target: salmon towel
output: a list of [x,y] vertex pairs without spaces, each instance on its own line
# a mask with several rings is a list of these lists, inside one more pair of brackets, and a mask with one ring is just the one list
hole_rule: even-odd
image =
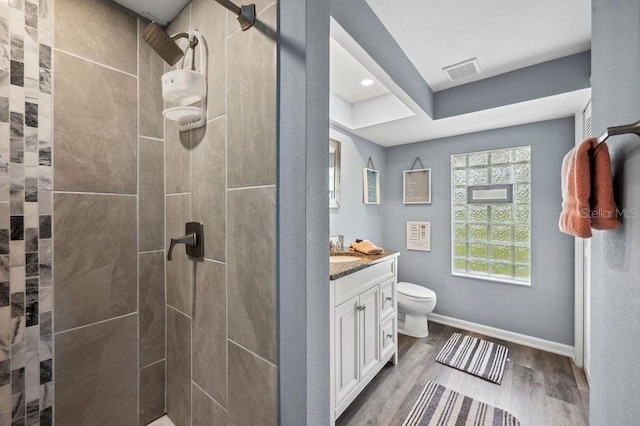
[[367,240],[364,240],[359,242],[354,242],[350,244],[350,249],[367,255],[376,254],[381,254],[384,250]]
[[611,230],[616,229],[619,225],[619,221],[618,212],[613,193],[613,181],[611,171],[611,162],[607,144],[603,142],[597,145],[593,150],[592,165],[591,172],[592,172],[591,195],[590,199],[591,205],[591,228],[598,230]]
[[562,166],[562,192],[563,200],[559,226],[561,231],[582,238],[588,238],[592,236],[591,229],[606,230],[615,229],[620,224],[614,199],[610,157],[606,143],[597,144],[597,138],[590,138],[572,150],[565,156]]
[[562,232],[583,238],[588,238],[592,236],[590,218],[590,205],[589,200],[591,189],[591,179],[589,151],[592,145],[591,140],[587,140],[577,147],[572,149],[563,159],[561,175],[562,179],[562,194],[563,200],[559,226]]

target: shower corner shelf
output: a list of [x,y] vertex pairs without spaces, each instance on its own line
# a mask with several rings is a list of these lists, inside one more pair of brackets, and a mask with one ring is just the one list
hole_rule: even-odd
[[163,110],[163,115],[169,120],[179,122],[179,131],[184,131],[198,128],[203,126],[206,121],[206,109],[201,107],[187,106],[178,106]]

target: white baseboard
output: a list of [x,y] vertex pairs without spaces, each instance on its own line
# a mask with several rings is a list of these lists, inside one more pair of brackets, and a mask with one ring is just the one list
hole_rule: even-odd
[[428,315],[429,321],[458,328],[496,338],[553,353],[569,357],[573,359],[574,355],[574,347],[569,345],[563,344],[542,339],[480,324],[432,313]]

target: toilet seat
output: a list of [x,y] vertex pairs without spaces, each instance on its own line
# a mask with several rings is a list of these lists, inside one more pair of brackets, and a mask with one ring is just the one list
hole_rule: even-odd
[[397,292],[408,298],[412,299],[421,300],[432,300],[436,298],[436,294],[431,290],[425,287],[415,284],[407,282],[401,282],[397,284]]

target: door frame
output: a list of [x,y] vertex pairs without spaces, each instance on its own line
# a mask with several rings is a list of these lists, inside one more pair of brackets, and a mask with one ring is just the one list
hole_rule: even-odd
[[[575,285],[574,300],[574,361],[577,366],[586,368],[585,357],[585,290],[584,281],[586,276],[584,259],[585,253],[585,241],[581,238],[575,236],[574,245],[574,281]],[[581,144],[591,133],[586,127],[586,117],[591,106],[591,101],[590,99],[583,111],[575,114],[575,146]]]

